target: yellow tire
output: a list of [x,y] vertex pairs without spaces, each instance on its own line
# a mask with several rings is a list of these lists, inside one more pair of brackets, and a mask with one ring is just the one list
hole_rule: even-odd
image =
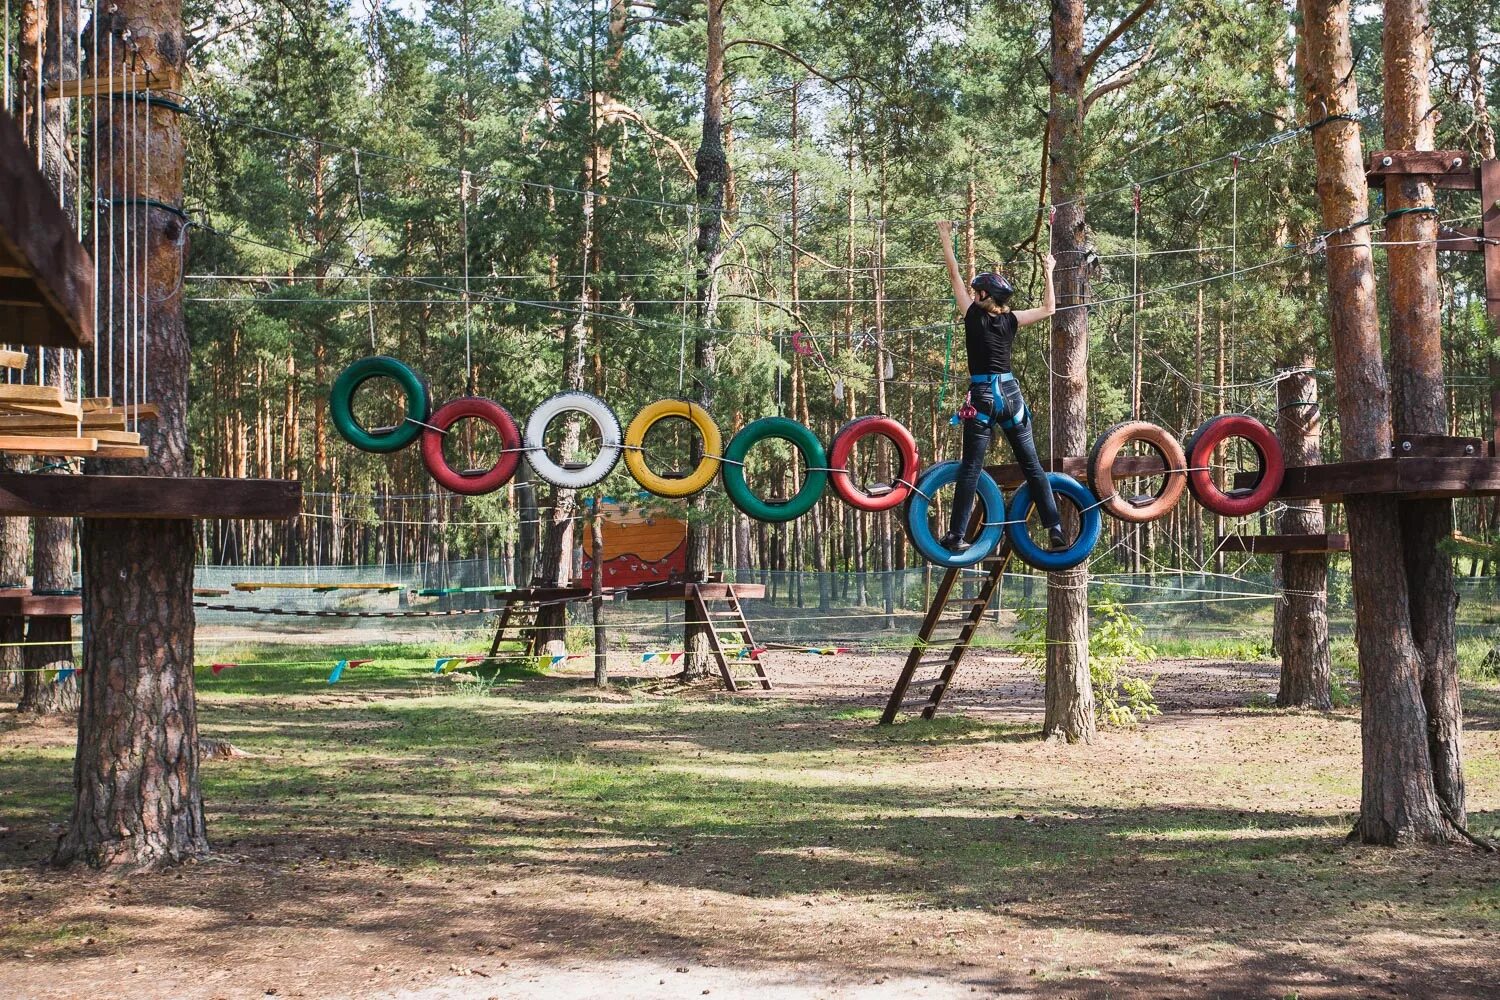
[[[645,490],[660,497],[681,498],[694,495],[713,482],[719,470],[722,441],[720,430],[709,413],[699,405],[686,400],[663,399],[649,404],[639,412],[625,432],[625,463],[631,474]],[[666,478],[655,473],[648,467],[642,445],[650,429],[661,420],[674,417],[686,419],[693,424],[702,440],[704,456],[690,474],[680,479]]]

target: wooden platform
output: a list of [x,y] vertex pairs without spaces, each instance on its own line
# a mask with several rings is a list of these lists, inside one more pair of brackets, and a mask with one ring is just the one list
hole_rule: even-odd
[[402,584],[384,583],[315,583],[293,582],[235,582],[231,584],[235,591],[243,593],[255,592],[263,589],[308,590],[320,593],[338,591],[373,591],[383,593],[395,592],[402,589]]
[[7,343],[76,348],[93,344],[94,267],[44,177],[37,171],[35,155],[28,149],[13,118],[0,111],[0,328]]
[[[1500,459],[1488,457],[1436,457],[1423,455],[1288,468],[1276,500],[1319,499],[1336,502],[1352,496],[1392,494],[1411,499],[1429,499],[1500,495]],[[1248,485],[1242,478],[1253,478],[1253,474],[1236,474],[1235,486]]]
[[82,595],[36,595],[29,589],[16,589],[0,589],[0,617],[69,617],[82,615]]
[[0,473],[0,516],[36,516],[165,519],[202,519],[209,518],[279,520],[299,515],[302,487],[298,481],[208,478],[171,478],[147,476],[54,475],[48,474]]
[[1253,535],[1236,535],[1220,536],[1216,542],[1216,549],[1226,552],[1238,552],[1258,554],[1317,553],[1344,552],[1349,550],[1348,534],[1334,533],[1330,534]]
[[[1112,467],[1115,480],[1135,476],[1160,475],[1167,468],[1158,456],[1135,456],[1121,455]],[[1087,467],[1088,461],[1087,457],[1070,456],[1053,462],[1043,457],[1042,464],[1047,471],[1062,472],[1083,483],[1087,483]],[[1018,488],[1025,480],[1019,464],[1007,463],[987,466],[986,470],[999,486],[1009,489]]]
[[725,600],[731,597],[739,599],[764,599],[767,587],[759,584],[731,584],[719,582],[692,584],[684,582],[664,582],[626,591],[627,600],[668,601],[684,602],[693,599],[692,588],[696,587],[697,595],[706,600]]

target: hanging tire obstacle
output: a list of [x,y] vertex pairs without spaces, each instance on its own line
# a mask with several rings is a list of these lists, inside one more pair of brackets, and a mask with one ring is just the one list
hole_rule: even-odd
[[[1095,496],[1100,498],[1102,509],[1119,520],[1131,523],[1146,523],[1164,517],[1178,502],[1187,484],[1187,464],[1183,448],[1172,434],[1160,426],[1144,421],[1125,421],[1107,428],[1100,436],[1091,451],[1087,466],[1088,485]],[[1127,497],[1120,494],[1113,475],[1114,462],[1126,445],[1133,441],[1142,442],[1159,455],[1168,471],[1163,474],[1161,486],[1154,496]]]
[[[358,360],[343,369],[335,380],[331,390],[329,403],[333,425],[339,434],[354,447],[371,453],[391,453],[401,450],[417,439],[430,411],[430,394],[424,381],[415,371],[396,359],[386,356],[373,356]],[[353,412],[353,396],[364,384],[376,378],[387,378],[396,382],[404,394],[406,410],[404,419],[393,427],[368,430],[360,424]]]
[[[911,496],[912,486],[919,473],[919,461],[916,442],[910,431],[897,420],[883,415],[875,415],[857,419],[845,425],[833,438],[828,452],[832,489],[849,505],[860,511],[877,512],[893,509]],[[848,468],[854,444],[869,436],[883,437],[894,445],[900,457],[900,469],[888,492],[876,495],[857,486]]]
[[[814,506],[826,487],[828,477],[826,453],[819,439],[804,425],[784,417],[769,417],[754,421],[739,431],[730,442],[725,452],[721,476],[726,492],[736,507],[754,519],[773,523],[790,521],[804,514]],[[769,439],[785,440],[798,449],[808,470],[802,487],[789,500],[779,503],[762,500],[751,491],[745,478],[744,461],[750,449],[756,444]]]
[[[1189,471],[1187,486],[1195,500],[1209,511],[1223,516],[1240,517],[1258,512],[1273,499],[1281,487],[1285,470],[1284,456],[1279,442],[1270,428],[1254,417],[1242,414],[1224,414],[1209,419],[1190,436],[1186,455]],[[1228,438],[1239,438],[1248,442],[1258,456],[1258,470],[1252,487],[1223,491],[1214,481],[1210,465],[1215,449]]]
[[1085,561],[1096,546],[1102,531],[1102,518],[1097,500],[1087,487],[1064,473],[1051,472],[1047,475],[1055,496],[1071,502],[1079,509],[1080,532],[1070,546],[1061,550],[1046,549],[1033,540],[1028,531],[1025,522],[1034,505],[1029,484],[1023,484],[1011,500],[1006,518],[1006,529],[1014,554],[1033,568],[1051,572],[1070,569]]
[[952,552],[942,547],[933,533],[929,520],[931,500],[938,490],[957,481],[960,462],[948,461],[933,466],[920,477],[907,502],[905,521],[908,536],[915,548],[930,562],[949,568],[968,567],[981,561],[997,550],[1004,533],[1004,525],[995,520],[996,513],[1003,515],[1005,504],[1001,490],[988,473],[981,470],[977,485],[976,502],[982,512],[983,528],[962,552]]
[[[709,485],[718,473],[721,465],[722,435],[711,415],[698,404],[682,399],[663,399],[649,404],[638,413],[625,432],[624,440],[625,450],[624,461],[630,473],[645,490],[658,496],[669,498],[684,498],[694,495]],[[683,478],[668,478],[651,471],[641,449],[648,433],[658,422],[670,418],[686,419],[695,427],[702,441],[703,456],[693,470]]]
[[[605,402],[590,394],[579,391],[566,391],[545,399],[530,416],[527,422],[524,439],[528,462],[539,478],[554,486],[570,489],[583,489],[594,485],[604,479],[620,461],[622,437],[618,418]],[[545,448],[546,429],[558,416],[570,412],[581,413],[595,425],[601,440],[599,452],[594,460],[581,468],[571,469],[552,460]]]
[[[517,471],[520,459],[521,439],[516,424],[508,411],[490,399],[482,397],[462,397],[442,405],[431,415],[422,431],[420,446],[424,466],[437,484],[455,493],[463,495],[483,495],[494,491],[505,485]],[[459,471],[448,464],[443,446],[447,431],[458,421],[465,418],[474,418],[488,424],[498,432],[503,451],[489,470]]]

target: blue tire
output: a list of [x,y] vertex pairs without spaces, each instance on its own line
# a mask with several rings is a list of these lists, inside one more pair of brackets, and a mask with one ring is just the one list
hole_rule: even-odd
[[1044,549],[1033,540],[1027,530],[1025,522],[1033,506],[1029,485],[1023,484],[1013,497],[1008,510],[1006,527],[1012,550],[1017,557],[1034,568],[1050,572],[1070,569],[1084,562],[1095,548],[1102,532],[1102,517],[1097,499],[1088,488],[1068,475],[1049,471],[1048,478],[1054,493],[1071,501],[1080,511],[1081,528],[1078,537],[1069,548],[1061,550]]
[[[957,568],[971,566],[990,556],[998,546],[1002,538],[1004,526],[998,523],[986,523],[979,535],[965,550],[955,553],[943,548],[933,534],[928,521],[931,504],[929,498],[941,488],[956,482],[960,463],[949,461],[933,466],[918,479],[917,486],[906,504],[906,527],[912,543],[922,556],[932,563],[949,568]],[[981,472],[978,482],[977,501],[982,507],[985,522],[993,521],[994,512],[1005,511],[1004,499],[1000,489],[986,472]]]

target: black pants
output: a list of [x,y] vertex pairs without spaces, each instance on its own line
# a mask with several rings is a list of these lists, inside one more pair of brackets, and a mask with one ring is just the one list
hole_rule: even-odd
[[[962,535],[966,533],[977,490],[977,484],[996,426],[1009,415],[1022,412],[1024,403],[1019,384],[1013,380],[999,382],[1003,400],[998,407],[988,384],[978,383],[970,384],[970,401],[980,415],[991,414],[991,420],[982,423],[978,416],[964,421],[961,464],[953,498],[950,531]],[[1037,510],[1045,527],[1050,528],[1061,525],[1061,519],[1051,487],[1036,451],[1032,431],[1032,423],[1029,413],[1025,420],[1013,426],[1001,428],[1023,472]],[[986,511],[988,521],[1001,521],[1005,519],[1003,511]]]

